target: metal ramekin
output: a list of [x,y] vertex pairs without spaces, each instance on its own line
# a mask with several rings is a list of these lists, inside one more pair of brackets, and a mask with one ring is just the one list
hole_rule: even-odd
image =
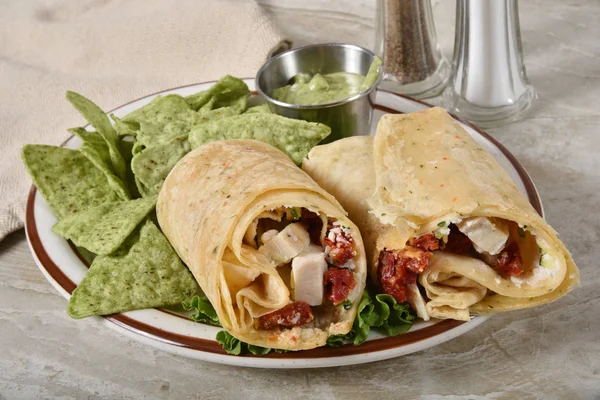
[[285,117],[323,123],[329,126],[332,131],[331,135],[322,142],[325,143],[346,137],[369,134],[375,94],[382,77],[381,70],[377,80],[371,87],[347,99],[332,103],[316,105],[303,105],[291,104],[276,100],[270,96],[275,89],[286,86],[292,77],[299,73],[322,74],[338,72],[350,72],[365,76],[375,56],[373,52],[355,45],[330,43],[306,46],[284,52],[268,60],[259,70],[256,77],[256,90],[265,99],[271,111]]

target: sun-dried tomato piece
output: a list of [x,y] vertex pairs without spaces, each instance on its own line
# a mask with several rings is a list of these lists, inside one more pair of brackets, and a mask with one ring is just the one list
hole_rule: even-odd
[[407,290],[406,285],[416,283],[417,274],[423,273],[430,262],[431,252],[425,251],[412,247],[408,247],[399,251],[391,251],[385,250],[380,253],[378,273],[381,286],[384,292],[392,296],[400,303],[406,303],[407,299]]
[[521,275],[524,271],[522,257],[518,246],[516,242],[513,242],[500,253],[492,266],[501,276],[506,277],[512,276],[517,277]]
[[440,247],[439,239],[436,238],[434,233],[429,233],[413,238],[409,239],[408,244],[413,247],[426,251],[431,251],[439,249]]
[[350,292],[356,285],[354,275],[351,270],[332,267],[330,267],[324,275],[324,283],[326,286],[326,290],[327,298],[333,302],[336,305],[344,301]]
[[302,325],[314,321],[314,316],[311,307],[306,302],[298,301],[289,304],[282,308],[259,318],[258,323],[259,328],[269,330],[281,327],[288,328]]

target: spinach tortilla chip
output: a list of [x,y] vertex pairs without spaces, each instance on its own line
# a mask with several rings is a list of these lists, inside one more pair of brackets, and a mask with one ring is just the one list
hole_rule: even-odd
[[118,136],[123,137],[129,136],[134,137],[137,135],[139,127],[138,123],[132,122],[126,122],[117,117],[113,114],[110,114],[110,118],[114,121],[114,128]]
[[146,148],[133,157],[131,165],[135,176],[138,189],[143,196],[146,196],[158,194],[163,183],[169,173],[176,163],[190,151],[190,146],[186,138],[175,139],[170,142],[159,145]]
[[133,198],[139,198],[140,194],[136,186],[135,181],[135,177],[131,168],[131,162],[133,155],[133,147],[135,143],[135,137],[133,141],[127,137],[122,137],[119,144],[120,150],[127,167],[126,172],[126,179],[125,184],[132,199]]
[[245,108],[245,103],[243,99],[247,99],[251,93],[247,85],[240,79],[227,74],[208,89],[204,91],[188,96],[185,99],[191,109],[196,110],[202,109],[207,110],[218,109],[218,108],[235,106],[239,113],[243,112]]
[[[148,122],[140,122],[140,130],[136,138],[133,153],[135,155],[145,148],[165,145],[173,142],[186,140],[190,131],[195,125],[191,125],[186,121],[173,121],[161,127]],[[232,108],[226,107],[213,110],[204,113],[197,118],[196,125],[201,124],[208,121],[226,118],[237,115]]]
[[74,92],[68,91],[66,96],[68,100],[80,113],[96,130],[100,136],[104,139],[108,147],[111,162],[114,172],[122,181],[126,181],[126,166],[119,149],[118,137],[107,115],[94,103],[80,94]]
[[121,134],[135,137],[132,149],[131,171],[133,172],[136,190],[144,197],[151,196],[158,193],[166,177],[175,164],[192,149],[188,141],[189,132],[195,127],[210,121],[225,119],[238,115],[246,110],[250,92],[247,86],[242,80],[227,75],[207,90],[185,98],[174,94],[157,97],[145,106],[128,114],[121,119],[111,116]]
[[198,286],[193,276],[177,255],[167,240],[152,221],[148,220],[129,237],[120,249],[112,255],[96,257],[89,270],[73,293],[68,304],[67,311],[70,316],[77,319],[95,315],[105,315],[134,310],[178,304],[198,292]]
[[53,231],[77,245],[99,255],[107,255],[115,252],[146,216],[154,209],[156,202],[156,196],[122,202],[110,202],[86,210],[62,219],[53,227]]
[[264,104],[260,104],[249,107],[244,113],[245,114],[259,113],[268,114],[272,114],[272,113],[267,104],[263,103]]
[[143,123],[154,125],[159,135],[166,125],[172,122],[177,121],[185,124],[190,127],[202,122],[201,114],[191,109],[184,97],[174,94],[163,96],[159,96],[154,99],[148,104],[128,114],[120,120],[128,125],[138,124],[138,126]]
[[[141,122],[139,132],[132,150],[134,155],[132,159],[131,166],[138,191],[144,196],[157,194],[168,174],[177,162],[187,154],[191,149],[188,139],[189,132],[193,128],[185,121],[175,121],[167,124],[161,129],[152,123]],[[237,114],[231,107],[224,107],[207,112],[199,116],[199,123],[221,119],[226,119]]]
[[140,130],[136,140],[135,146],[136,150],[133,151],[134,155],[147,147],[160,146],[176,141],[182,141],[187,139],[191,126],[187,123],[183,121],[174,121],[166,125],[160,130],[156,125],[145,122],[140,123]]
[[22,151],[22,158],[34,184],[46,200],[55,214],[60,219],[92,207],[109,202],[120,201],[119,196],[109,184],[104,173],[78,151],[65,148],[45,145],[25,145]]
[[104,173],[110,186],[112,187],[122,200],[129,200],[131,196],[124,182],[116,174],[113,167],[108,146],[102,137],[96,132],[91,132],[87,131],[83,128],[72,128],[67,130],[81,139],[83,143],[77,150],[83,154],[98,168]]
[[235,99],[228,103],[219,103],[216,96],[211,99],[211,100],[198,110],[199,113],[204,115],[205,114],[212,111],[216,111],[226,109],[233,111],[234,115],[240,114],[244,112],[248,107],[248,99],[246,96]]
[[296,164],[300,165],[303,159],[312,148],[331,133],[331,129],[324,124],[286,118],[274,114],[258,113],[248,113],[220,120],[209,121],[193,128],[189,135],[189,139],[192,149],[213,141],[232,139],[253,139],[268,143],[286,153]]

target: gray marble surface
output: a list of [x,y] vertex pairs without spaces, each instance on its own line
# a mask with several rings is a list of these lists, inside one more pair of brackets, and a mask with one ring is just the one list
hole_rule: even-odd
[[[185,359],[150,348],[113,332],[95,320],[74,321],[65,314],[65,301],[40,274],[29,252],[23,231],[17,232],[0,243],[0,399],[60,398],[65,399],[128,398],[167,399],[346,399],[350,398],[373,399],[421,398],[426,399],[537,399],[600,399],[600,247],[600,7],[599,0],[529,0],[520,2],[521,22],[528,74],[540,97],[525,120],[488,131],[520,159],[535,182],[543,200],[548,221],[558,230],[580,268],[582,285],[555,303],[536,308],[494,316],[488,322],[459,338],[433,348],[400,358],[365,365],[314,370],[259,370],[230,367]],[[263,0],[259,1],[287,35],[298,44],[332,41],[351,42],[367,46],[372,45],[374,0]],[[452,55],[454,1],[433,1],[439,38],[445,54]]]

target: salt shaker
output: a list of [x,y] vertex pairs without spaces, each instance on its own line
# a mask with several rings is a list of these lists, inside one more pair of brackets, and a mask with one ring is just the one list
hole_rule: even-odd
[[441,52],[437,40],[430,0],[377,0],[377,11],[375,53],[381,56],[384,61],[384,75],[380,88],[407,95],[417,98],[423,98],[436,96],[442,92],[447,83],[451,72],[449,64]]
[[455,43],[453,62],[453,75],[449,85],[444,93],[443,104],[445,108],[483,127],[491,127],[519,119],[530,107],[537,94],[528,81],[524,63],[520,31],[517,0],[457,0]]

